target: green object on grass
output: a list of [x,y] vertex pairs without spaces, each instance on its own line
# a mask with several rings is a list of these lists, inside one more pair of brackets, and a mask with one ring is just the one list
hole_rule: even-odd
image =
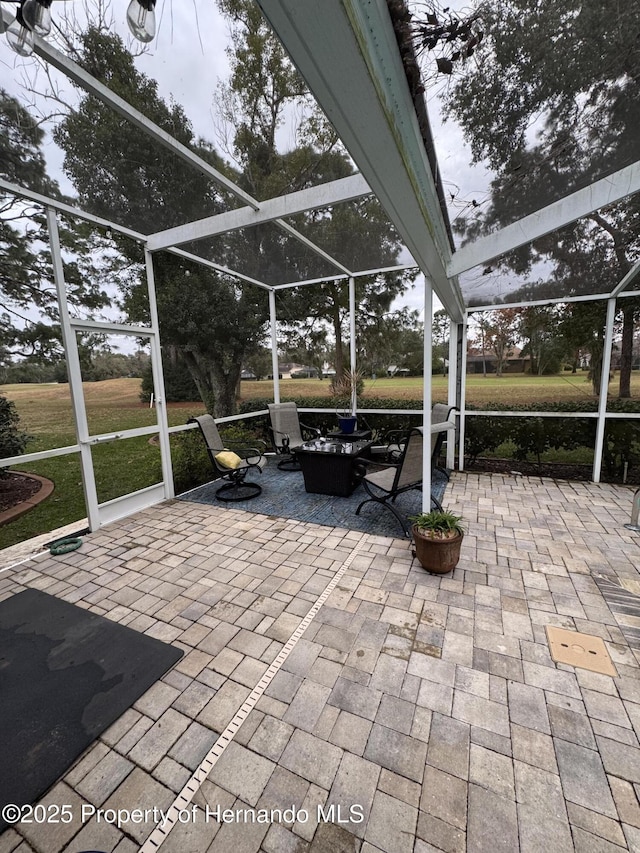
[[79,537],[67,537],[50,544],[49,549],[52,555],[56,556],[68,553],[77,550],[82,544],[82,539]]

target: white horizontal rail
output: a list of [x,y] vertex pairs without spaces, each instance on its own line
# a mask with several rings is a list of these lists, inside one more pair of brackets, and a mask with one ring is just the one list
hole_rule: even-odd
[[69,455],[80,452],[80,445],[75,445],[27,454],[5,458],[0,460],[0,467],[8,467],[14,465],[22,465],[44,460],[60,456]]
[[125,440],[131,438],[142,437],[148,435],[153,435],[159,433],[159,426],[157,424],[144,427],[123,430],[117,433],[113,433],[90,435],[84,444],[95,445],[112,441],[121,440]]
[[99,321],[88,320],[84,320],[76,318],[70,318],[70,323],[71,327],[77,330],[81,330],[86,329],[90,331],[105,332],[109,332],[114,334],[133,335],[137,337],[152,337],[156,335],[156,331],[148,327]]
[[[260,410],[253,412],[223,417],[224,418],[215,419],[216,424],[222,424],[269,415],[269,410]],[[192,423],[190,424],[185,424],[169,427],[168,432],[172,434],[199,428],[197,423]]]
[[466,409],[464,414],[468,417],[472,416],[513,417],[556,417],[579,418],[598,418],[598,412],[544,412],[487,410],[472,410]]

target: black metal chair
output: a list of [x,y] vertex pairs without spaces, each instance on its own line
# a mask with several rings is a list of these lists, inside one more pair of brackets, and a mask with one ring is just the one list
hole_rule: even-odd
[[217,475],[226,482],[216,492],[216,499],[226,502],[233,502],[247,500],[257,496],[262,492],[262,487],[253,481],[246,481],[246,476],[253,471],[261,473],[267,462],[266,457],[256,448],[237,448],[235,452],[229,451],[223,442],[214,419],[211,415],[207,414],[201,416],[189,418],[188,423],[197,423],[203,436],[212,465]]
[[[409,433],[405,441],[398,461],[381,469],[378,463],[374,463],[378,469],[367,474],[362,478],[362,483],[369,497],[360,503],[356,510],[358,516],[365,503],[374,502],[380,504],[390,510],[399,522],[406,537],[411,536],[406,521],[393,504],[398,495],[411,490],[421,490],[423,481],[423,428],[414,428]],[[442,510],[442,504],[431,494],[431,503],[438,509]],[[432,432],[432,443],[435,436]]]
[[[300,422],[296,403],[292,402],[268,404],[271,424],[268,428],[274,449],[277,454],[283,457],[278,464],[279,469],[287,471],[300,471],[301,467],[290,449],[303,445],[304,441],[321,436],[321,430],[306,425]],[[303,437],[303,430],[306,434],[307,438]]]
[[[452,412],[458,411],[457,407],[437,403],[432,406],[431,419],[431,455],[432,471],[439,470],[449,481],[449,473],[447,469],[439,465],[438,461],[449,429],[455,428],[455,421],[451,419]],[[386,447],[384,451],[384,458],[386,462],[397,464],[402,456],[408,433],[406,430],[392,430],[385,434]]]

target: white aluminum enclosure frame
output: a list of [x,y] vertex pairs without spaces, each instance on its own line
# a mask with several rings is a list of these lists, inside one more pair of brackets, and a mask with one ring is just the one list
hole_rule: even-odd
[[[68,307],[56,213],[52,208],[47,207],[47,221],[62,334],[65,350],[73,413],[79,445],[83,484],[88,523],[92,531],[107,523],[129,515],[139,510],[174,496],[164,385],[152,261],[149,251],[145,249],[147,284],[151,323],[149,327],[72,319]],[[156,427],[129,429],[106,435],[92,435],[89,429],[85,405],[76,333],[84,331],[98,331],[114,334],[126,334],[149,339],[155,394]],[[99,503],[93,464],[91,447],[97,444],[152,434],[159,434],[162,471],[161,483],[103,503]]]
[[[102,506],[98,504],[90,461],[90,443],[114,437],[89,435],[79,387],[79,364],[73,362],[76,328],[146,336],[151,341],[156,391],[163,388],[151,250],[163,249],[268,291],[275,398],[279,402],[276,291],[329,280],[340,280],[349,288],[351,349],[350,364],[355,371],[355,278],[379,271],[352,271],[280,218],[305,209],[328,206],[374,192],[425,275],[425,362],[423,422],[428,441],[431,406],[431,345],[432,287],[452,319],[448,395],[449,404],[461,397],[459,424],[460,467],[464,466],[465,408],[466,346],[458,352],[452,337],[461,328],[465,341],[468,316],[456,278],[460,272],[570,222],[592,210],[640,190],[640,167],[637,163],[512,225],[452,254],[432,172],[426,153],[423,129],[419,125],[385,0],[257,0],[352,156],[360,174],[283,198],[257,201],[42,39],[35,37],[36,53],[88,92],[96,96],[162,146],[167,147],[206,177],[234,195],[244,207],[211,217],[154,235],[144,235],[1,180],[0,188],[43,205],[51,219],[52,249],[58,293],[63,294],[62,266],[53,211],[63,212],[128,235],[143,244],[152,318],[151,328],[71,320],[65,307],[61,314],[70,363],[70,376],[79,444],[1,461],[2,466],[69,453],[79,453],[85,473],[85,494],[92,527],[173,495],[168,435],[184,428],[168,428],[163,392],[158,394],[158,426],[126,432],[126,436],[159,433],[163,458],[163,485]],[[191,241],[230,227],[247,227],[260,221],[272,221],[336,269],[338,274],[308,281],[271,285],[174,247],[170,240]],[[623,291],[640,269],[638,264],[611,294],[541,301],[536,305],[608,297],[607,337],[610,342],[615,298],[632,295]],[[587,416],[598,417],[598,457],[601,453],[606,417],[606,385],[597,412]],[[447,444],[447,462],[453,459],[453,442]],[[13,18],[7,10],[0,10],[5,23]],[[512,306],[481,306],[487,311]],[[594,479],[600,477],[600,467],[594,464]],[[400,265],[379,272],[407,269]],[[425,471],[425,491],[431,475]]]

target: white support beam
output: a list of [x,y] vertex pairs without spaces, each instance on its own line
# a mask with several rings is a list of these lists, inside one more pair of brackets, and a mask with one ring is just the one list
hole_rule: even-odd
[[148,239],[149,250],[155,251],[190,242],[292,216],[303,212],[348,202],[372,194],[369,186],[359,173],[347,177],[261,202],[259,211],[250,206],[208,217],[150,235]]
[[276,223],[283,231],[293,237],[307,247],[312,252],[324,259],[330,265],[340,270],[348,276],[352,275],[351,270],[338,261],[295,229],[288,223],[281,219],[277,219]]
[[[93,224],[103,228],[111,230],[129,237],[144,244],[147,240],[147,235],[141,233],[59,201],[37,193],[25,187],[11,183],[0,178],[0,190],[4,190],[18,197],[52,209],[58,212]],[[211,268],[222,273],[268,290],[270,286],[258,280],[194,254],[178,248],[171,248],[167,251],[186,260]]]
[[457,282],[447,279],[444,264],[451,258],[447,232],[425,144],[428,127],[421,128],[398,47],[386,0],[288,0],[256,0],[342,140],[359,169],[384,208],[416,262],[425,274],[430,276],[434,288],[449,315],[460,321],[465,310]]
[[145,249],[145,265],[147,281],[147,288],[152,329],[152,334],[150,339],[152,376],[154,385],[156,412],[159,431],[159,439],[161,454],[161,465],[163,477],[163,492],[165,500],[171,499],[175,496],[169,432],[167,404],[163,368],[157,304],[153,258],[149,250]]
[[433,318],[433,292],[431,282],[428,276],[424,276],[424,344],[423,367],[423,454],[422,501],[422,511],[426,513],[431,510],[431,482],[432,478],[431,455],[431,428],[432,390],[432,340]]
[[[254,199],[223,174],[169,134],[92,76],[84,69],[45,40],[36,36],[34,40],[34,53],[65,75],[80,87],[101,101],[156,142],[171,151],[195,169],[245,203],[257,209],[259,205]],[[1,10],[4,21],[11,20],[12,16]]]
[[350,332],[350,360],[351,382],[351,415],[356,416],[357,404],[356,371],[357,367],[356,358],[356,299],[355,278],[351,277],[349,280],[349,310]]
[[607,293],[598,293],[576,296],[572,296],[558,297],[527,301],[498,303],[479,306],[472,306],[467,309],[468,314],[480,312],[494,311],[509,308],[521,308],[559,304],[595,301],[605,301],[613,297],[622,298],[640,296],[640,291],[635,290],[616,293],[619,284],[614,291]]
[[70,216],[122,234],[142,242],[146,240],[146,236],[134,230],[119,225],[110,221],[64,203],[35,192],[27,188],[8,182],[0,177],[0,189],[19,197]]
[[[100,100],[159,144],[170,150],[184,161],[255,210],[261,208],[261,203],[248,194],[227,177],[134,108],[123,99],[42,38],[34,36],[34,53],[64,74],[83,89]],[[349,272],[345,267],[298,232],[287,223],[278,218],[276,225],[307,246],[337,268],[345,272]],[[14,17],[0,7],[0,15],[5,23],[10,23]]]
[[613,290],[611,294],[612,298],[622,294],[622,293],[633,280],[637,277],[640,272],[640,259],[632,267]]
[[460,377],[460,406],[459,421],[458,440],[459,444],[458,453],[458,467],[460,471],[464,470],[465,429],[466,399],[467,358],[467,352],[468,344],[467,340],[468,324],[466,316],[463,323],[462,337],[461,335],[462,343]]
[[141,337],[152,337],[157,333],[153,328],[134,325],[122,324],[107,322],[70,318],[70,326],[76,330],[84,331],[83,330],[106,334],[114,334],[133,335]]
[[613,298],[608,300],[601,372],[601,378],[595,446],[592,479],[594,483],[600,482],[605,431],[606,427],[606,414],[613,336],[613,331],[616,307],[616,300]]
[[355,278],[386,274],[386,273],[401,272],[405,270],[417,268],[417,264],[413,263],[412,264],[398,265],[362,271],[354,271],[349,275],[345,274],[330,276],[326,276],[314,279],[287,283],[274,286],[276,290],[287,289],[332,281],[346,280],[351,277]]
[[[448,368],[447,403],[449,407],[456,407],[457,380],[458,378],[457,373],[458,361],[457,357],[458,341],[458,324],[451,319],[449,332]],[[447,434],[446,465],[448,469],[453,469],[455,465],[455,430],[449,430]]]
[[618,202],[640,190],[640,160],[521,219],[490,235],[480,238],[456,251],[447,266],[447,274],[452,277],[485,263],[594,212],[605,206]]
[[273,381],[273,389],[274,403],[278,405],[281,401],[280,394],[279,371],[279,363],[277,347],[277,319],[275,295],[275,289],[270,289],[269,294],[270,324],[271,338],[272,365]]
[[48,231],[55,285],[57,294],[62,341],[64,346],[69,382],[69,387],[77,439],[80,446],[80,454],[83,488],[89,528],[94,531],[100,527],[96,484],[93,466],[91,449],[88,444],[89,430],[83,392],[81,368],[78,351],[76,334],[71,326],[64,275],[62,257],[56,213],[52,208],[48,207],[46,211]]
[[168,252],[191,262],[205,266],[223,274],[257,286],[270,291],[271,287],[265,283],[224,266],[194,254],[178,248],[166,249]]

